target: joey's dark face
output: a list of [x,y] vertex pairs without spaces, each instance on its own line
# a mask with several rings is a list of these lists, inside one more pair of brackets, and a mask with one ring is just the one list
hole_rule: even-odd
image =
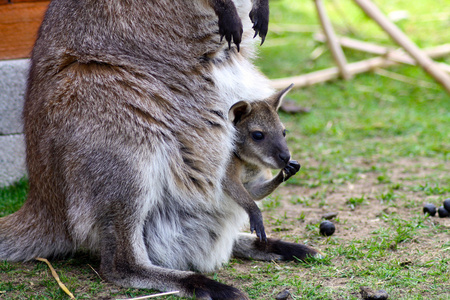
[[250,114],[241,122],[236,125],[237,133],[237,152],[244,161],[269,168],[274,169],[280,169],[286,166],[290,159],[290,153],[286,141],[286,130],[284,126],[281,122],[276,111],[268,105],[258,103],[258,106],[253,108]]

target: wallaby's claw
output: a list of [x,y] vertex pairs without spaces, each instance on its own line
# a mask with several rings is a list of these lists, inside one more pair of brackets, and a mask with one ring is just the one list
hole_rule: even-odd
[[257,26],[259,22],[257,21],[259,20],[255,20],[254,24],[252,28],[254,29],[255,33],[253,37],[254,38],[258,35],[259,31],[259,30],[258,26]]
[[261,214],[253,215],[255,214],[250,214],[249,219],[250,217],[250,229],[251,233],[255,232],[257,236],[258,238],[259,236],[260,241],[264,241],[267,242],[267,239],[263,223],[262,216]]
[[260,242],[261,241],[267,242],[267,239],[266,234],[264,228],[262,231],[258,233],[259,232],[255,233],[258,235],[256,236],[260,238]]
[[239,17],[236,12],[235,14],[224,13],[219,15],[219,27],[220,41],[222,42],[224,35],[228,44],[228,48],[231,49],[231,42],[235,43],[239,52],[240,48],[239,45],[241,42],[243,32],[243,28],[242,23]]
[[261,36],[261,43],[260,45],[261,47],[264,42],[265,40],[265,35],[263,36]]
[[238,51],[239,53],[240,47],[241,46],[239,46],[241,42],[242,35],[243,31],[242,33],[242,27],[240,32],[234,32],[233,35],[233,40],[236,45]]
[[261,241],[267,242],[267,238],[264,227],[263,225],[262,229],[257,228],[253,228],[251,229],[251,233],[255,232],[257,236],[260,240]]
[[285,181],[287,180],[294,175],[300,170],[301,166],[298,162],[294,160],[290,160],[285,168],[282,170],[283,174],[283,181]]
[[253,23],[253,28],[255,32],[254,39],[258,34],[261,38],[261,45],[263,44],[268,31],[269,15],[269,10],[268,5],[261,5],[263,6],[254,7],[256,8],[252,9],[249,15],[250,18]]

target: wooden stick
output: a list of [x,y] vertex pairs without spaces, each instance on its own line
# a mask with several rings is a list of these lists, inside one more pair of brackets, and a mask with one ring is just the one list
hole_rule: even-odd
[[345,79],[351,78],[351,74],[349,72],[347,68],[347,62],[344,54],[338,42],[332,26],[330,21],[326,13],[322,0],[314,0],[318,14],[319,19],[321,23],[325,34],[327,38],[327,41],[331,51],[333,57],[338,67],[340,75]]
[[443,63],[438,63],[439,67],[443,70],[448,73],[450,73],[450,65]]
[[50,263],[47,259],[38,257],[39,258],[34,258],[37,260],[46,263],[50,269],[52,275],[57,282],[61,289],[72,299],[76,299],[74,296],[61,281],[58,275]]
[[376,5],[369,0],[354,0],[358,6],[384,30],[390,35],[390,37],[409,53],[425,71],[431,75],[435,80],[443,86],[446,91],[450,94],[450,76],[442,70],[420,49],[393,23],[382,13]]
[[168,292],[160,293],[151,295],[143,296],[134,298],[120,299],[116,299],[119,300],[140,300],[152,298],[164,296],[170,295],[177,294],[180,292],[178,291],[170,291],[172,292]]
[[[311,85],[322,82],[338,78],[339,76],[339,70],[335,67],[327,69],[321,70],[298,76],[276,79],[271,80],[271,86],[277,89],[283,88],[293,82],[296,88]],[[379,67],[386,67],[397,64],[397,63],[384,57],[376,57],[370,59],[348,64],[347,67],[349,71],[353,75],[373,70]],[[426,49],[423,51],[433,58],[438,58],[450,54],[450,44],[446,44],[437,47]]]
[[[389,59],[394,61],[412,65],[416,64],[415,60],[405,54],[403,50],[390,48],[391,47],[382,46],[372,43],[358,40],[346,37],[338,36],[337,39],[340,45],[344,47],[373,54],[384,56]],[[319,33],[315,35],[315,39],[322,42],[326,42],[326,38],[324,34]]]
[[400,81],[411,85],[415,85],[426,88],[441,90],[440,86],[435,83],[436,82],[431,82],[420,80],[389,71],[381,68],[376,68],[375,73],[381,76],[393,79],[394,80]]
[[[344,47],[356,50],[370,53],[380,55],[384,55],[393,50],[387,47],[378,45],[376,44],[358,40],[346,37],[341,36],[337,36],[337,40],[342,47]],[[325,43],[327,40],[326,36],[322,33],[317,33],[313,36],[315,40]]]

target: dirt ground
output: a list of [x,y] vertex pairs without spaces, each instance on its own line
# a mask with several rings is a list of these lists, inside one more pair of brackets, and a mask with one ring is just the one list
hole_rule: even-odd
[[[357,179],[350,182],[331,183],[315,187],[288,185],[282,186],[271,196],[272,202],[278,202],[277,206],[263,205],[263,213],[267,235],[289,241],[306,243],[326,253],[338,244],[347,245],[358,239],[363,240],[370,237],[375,232],[393,226],[384,219],[394,216],[398,219],[407,220],[414,218],[421,212],[423,203],[440,201],[445,195],[427,195],[413,188],[434,180],[438,183],[450,170],[448,166],[442,167],[442,162],[423,158],[418,161],[414,159],[403,159],[377,166],[388,168],[389,181],[385,183],[379,181],[379,172],[361,172]],[[64,298],[55,283],[46,266],[35,262],[12,264],[11,272],[7,267],[0,268],[0,282],[11,282],[11,288],[18,292],[8,292],[0,290],[0,299],[27,299],[23,295],[37,295],[42,294],[49,298],[52,293]],[[100,280],[95,272],[99,262],[87,256],[79,256],[64,262],[56,263],[57,272],[64,268],[64,281],[73,286],[77,295],[92,295],[85,298],[111,299],[111,294],[120,293],[126,290]],[[450,244],[450,236],[441,230],[434,232],[432,230],[419,235],[405,245],[393,245],[389,255],[381,259],[390,260],[394,259],[400,264],[407,265],[427,262],[441,256],[444,250],[448,255],[448,249],[443,249],[443,244]],[[307,269],[299,269],[292,263],[281,263],[279,270],[294,270],[296,276],[305,281],[320,281],[321,285],[337,290],[344,290],[350,279],[344,277],[324,277]],[[236,274],[243,275],[250,274],[251,268],[264,266],[263,262],[248,262],[232,263],[233,273],[225,268],[217,273],[220,279],[235,286],[252,286],[252,281],[245,282],[236,278]],[[338,213],[333,220],[336,226],[336,231],[332,237],[335,243],[329,243],[327,238],[319,235],[317,226],[323,215],[331,212]],[[450,218],[425,218],[426,225],[439,225],[450,230]],[[379,195],[387,190],[394,184],[398,184],[395,194],[397,198],[391,201],[381,201]],[[339,258],[331,258],[332,264],[343,273],[349,267],[342,264]],[[373,163],[361,160],[352,162],[353,166],[368,168]],[[350,197],[361,198],[363,195],[365,201],[352,207],[348,202]],[[362,262],[355,261],[356,266]],[[288,276],[284,273],[280,276]]]
[[[419,160],[406,158],[377,166],[388,169],[389,182],[385,183],[380,182],[378,172],[366,172],[358,175],[358,179],[350,183],[330,184],[312,188],[305,186],[286,185],[273,193],[280,196],[280,205],[276,208],[263,211],[266,229],[270,236],[297,242],[305,242],[327,254],[327,249],[341,245],[350,245],[355,240],[364,240],[368,239],[384,229],[393,231],[392,226],[389,222],[385,222],[386,218],[394,218],[408,221],[422,214],[423,203],[433,202],[437,207],[442,204],[442,200],[450,195],[427,195],[417,190],[417,186],[424,185],[428,182],[443,182],[448,186],[449,182],[445,181],[450,171],[450,164],[424,158]],[[432,228],[439,225],[446,230],[440,231],[426,230],[406,243],[393,244],[387,256],[380,260],[394,261],[403,266],[423,264],[448,254],[450,249],[442,245],[450,243],[450,218],[439,218],[436,213],[436,217],[429,217],[424,220],[424,224]],[[320,281],[321,285],[338,290],[348,284],[350,278],[325,278],[319,274],[299,271],[294,274],[305,280]],[[338,213],[332,220],[336,227],[336,231],[333,235],[334,243],[329,245],[326,237],[320,236],[318,226],[326,213]],[[380,194],[387,192],[394,184],[398,184],[398,189],[394,191],[396,198],[390,201],[380,201]],[[343,272],[350,267],[343,265],[339,258],[332,258],[332,264]],[[349,198],[357,198],[364,197],[364,202],[353,207],[347,202]],[[361,160],[352,162],[354,166],[361,166],[370,167],[372,163]],[[240,272],[244,273],[248,272],[248,265],[232,265]],[[450,281],[447,288],[448,296],[440,299],[450,299]],[[427,299],[426,286],[424,286],[422,295]],[[298,203],[298,198],[307,200],[302,203]],[[353,292],[359,299],[359,291]],[[290,268],[289,264],[281,267]]]

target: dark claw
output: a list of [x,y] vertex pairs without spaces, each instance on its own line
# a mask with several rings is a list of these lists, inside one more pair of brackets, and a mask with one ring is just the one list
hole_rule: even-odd
[[260,241],[268,242],[267,241],[267,239],[264,228],[262,231],[258,232],[257,233],[257,237],[261,238],[260,239]]
[[258,34],[261,38],[261,45],[263,44],[268,31],[269,15],[269,8],[268,1],[261,1],[261,5],[257,6],[256,8],[252,9],[249,15],[250,18],[253,23],[253,28],[255,31],[254,39]]
[[286,181],[300,170],[301,166],[297,161],[293,160],[290,160],[287,165],[283,170],[285,174],[284,181]]
[[221,7],[220,9],[216,11],[219,19],[218,23],[219,27],[220,41],[222,42],[224,36],[228,44],[228,48],[231,49],[231,44],[232,42],[236,44],[238,52],[240,48],[239,45],[241,41],[243,32],[242,23],[233,4],[232,6],[227,9]]
[[239,53],[240,48],[239,46],[240,44],[243,31],[242,28],[240,32],[235,32],[233,35],[233,41],[236,45],[238,51]]
[[261,47],[264,42],[265,40],[265,35],[263,36],[261,36],[261,43],[260,45]]
[[294,160],[290,160],[288,164],[288,166],[292,167],[295,171],[296,172],[298,172],[300,170],[301,166],[298,162]]
[[255,33],[253,37],[254,38],[258,35],[259,31],[258,30],[254,28],[255,29]]
[[259,31],[258,26],[257,26],[259,22],[257,21],[259,20],[255,20],[254,24],[252,28],[253,30],[254,28],[255,33],[253,37],[254,38],[258,35]]
[[251,233],[255,232],[260,241],[264,241],[267,242],[267,239],[264,227],[261,213],[258,211],[260,213],[252,213],[249,215],[250,221],[250,229]]

